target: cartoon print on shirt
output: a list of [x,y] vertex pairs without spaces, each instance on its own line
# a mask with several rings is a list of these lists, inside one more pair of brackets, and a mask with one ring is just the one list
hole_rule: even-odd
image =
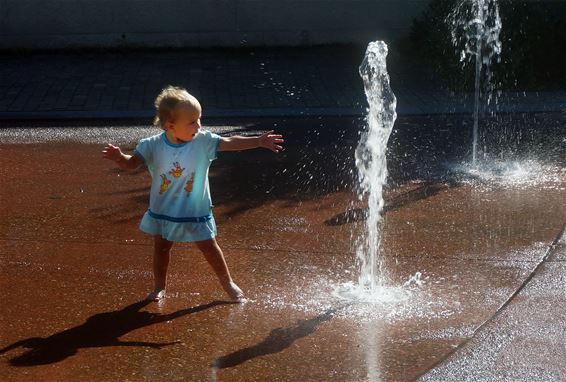
[[195,172],[192,172],[190,179],[188,180],[185,188],[184,188],[187,193],[187,195],[190,195],[191,191],[192,193],[194,178]]
[[161,186],[160,187],[160,192],[158,193],[162,194],[166,192],[171,182],[166,176],[166,174],[161,174],[162,182]]
[[170,173],[174,178],[178,178],[181,177],[183,172],[185,168],[181,168],[181,166],[178,161],[173,163],[174,168],[169,171],[169,175]]

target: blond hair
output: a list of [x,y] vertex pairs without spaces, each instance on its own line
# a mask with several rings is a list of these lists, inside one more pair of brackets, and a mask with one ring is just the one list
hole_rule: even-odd
[[200,113],[202,110],[199,101],[184,88],[172,86],[170,85],[163,89],[156,99],[154,103],[156,110],[156,115],[153,121],[154,125],[164,128],[166,122],[174,120],[176,110],[182,106],[187,107],[192,110],[196,110]]

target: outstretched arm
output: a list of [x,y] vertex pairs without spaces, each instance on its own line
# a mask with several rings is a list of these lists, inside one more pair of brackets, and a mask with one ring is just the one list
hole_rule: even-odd
[[274,131],[269,131],[260,136],[250,137],[237,136],[227,137],[222,137],[218,149],[220,151],[239,151],[253,149],[263,147],[277,153],[281,151],[284,148],[280,145],[284,142],[282,135],[274,134]]
[[120,168],[125,169],[134,169],[143,163],[143,159],[138,155],[127,155],[122,153],[119,147],[115,146],[111,144],[107,144],[102,152],[104,158],[114,161]]

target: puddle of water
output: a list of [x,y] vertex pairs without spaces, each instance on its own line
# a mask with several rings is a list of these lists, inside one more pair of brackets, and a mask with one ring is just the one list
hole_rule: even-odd
[[485,185],[503,187],[524,188],[533,186],[554,188],[565,182],[566,178],[566,168],[554,164],[546,163],[541,163],[535,160],[521,160],[515,161],[494,160],[490,161],[481,161],[474,165],[473,163],[447,164],[448,169],[455,173],[461,182],[474,185]]

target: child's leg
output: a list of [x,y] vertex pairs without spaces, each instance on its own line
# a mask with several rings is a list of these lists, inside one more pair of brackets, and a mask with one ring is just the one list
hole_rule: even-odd
[[167,273],[170,257],[170,252],[173,242],[167,240],[158,235],[154,237],[153,269],[154,279],[154,291],[147,298],[153,300],[158,300],[164,297],[164,293],[166,286]]
[[197,246],[201,251],[207,261],[211,266],[218,277],[221,284],[232,300],[244,300],[244,295],[241,289],[234,283],[232,279],[224,257],[222,251],[214,238],[208,240],[195,242]]

